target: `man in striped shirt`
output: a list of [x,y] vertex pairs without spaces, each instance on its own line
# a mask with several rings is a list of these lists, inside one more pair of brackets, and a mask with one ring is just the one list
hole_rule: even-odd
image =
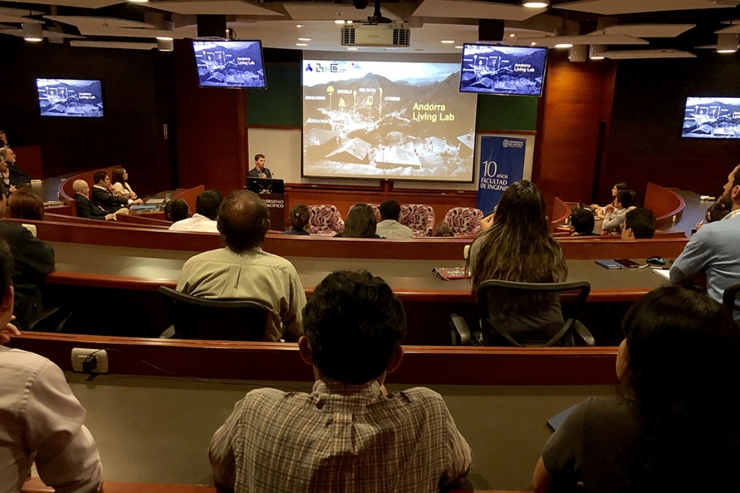
[[341,271],[331,274],[320,283],[304,310],[304,336],[298,342],[302,360],[313,366],[316,381],[311,394],[262,389],[252,391],[236,404],[233,413],[211,439],[209,454],[216,483],[237,492],[347,492],[378,493],[438,491],[440,486],[453,485],[467,474],[472,458],[469,446],[458,430],[441,396],[427,388],[415,388],[389,394],[384,387],[385,376],[399,366],[404,353],[400,345],[406,330],[405,314],[399,300],[383,280],[366,272]]

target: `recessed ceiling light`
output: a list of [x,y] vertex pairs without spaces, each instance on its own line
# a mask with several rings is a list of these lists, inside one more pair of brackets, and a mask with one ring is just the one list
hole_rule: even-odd
[[296,24],[295,27],[298,28],[302,28],[306,25],[302,24]]
[[573,44],[567,43],[559,43],[555,45],[556,50],[557,49],[568,49],[573,47]]
[[168,41],[172,41],[173,39],[172,37],[162,36],[157,36],[156,39],[159,40]]
[[348,20],[347,19],[346,24],[353,24],[353,21],[352,20]]
[[358,51],[358,48],[354,47],[348,47],[347,50],[350,51]]
[[43,29],[41,24],[33,24],[23,23],[22,26],[23,37],[25,41],[30,42],[43,42]]
[[146,3],[149,1],[147,0],[128,0],[129,2],[134,3]]
[[345,22],[344,20],[338,19],[333,22],[336,24],[344,24]]
[[537,42],[533,41],[529,44],[532,46],[537,46]]
[[305,47],[309,45],[306,43],[296,43],[296,46],[303,47]]
[[595,55],[597,56],[591,56],[590,59],[595,61],[604,60],[605,58],[606,57],[599,55]]
[[458,45],[454,47],[457,49],[463,49],[463,46],[462,45]]
[[441,43],[446,44],[453,44],[456,42],[453,40],[441,40]]
[[512,33],[508,36],[510,37],[514,37],[517,35],[514,33]]
[[300,37],[296,39],[298,39],[298,41],[306,42],[311,41],[311,38],[304,37]]
[[549,1],[537,0],[525,0],[522,4],[524,7],[529,8],[545,8],[549,6]]

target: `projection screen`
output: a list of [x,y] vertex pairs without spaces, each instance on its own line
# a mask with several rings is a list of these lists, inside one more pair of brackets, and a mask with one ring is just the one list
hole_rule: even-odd
[[357,178],[459,182],[473,183],[476,104],[478,96],[459,92],[460,63],[313,60],[305,59],[303,63],[303,158],[302,175],[308,177]]

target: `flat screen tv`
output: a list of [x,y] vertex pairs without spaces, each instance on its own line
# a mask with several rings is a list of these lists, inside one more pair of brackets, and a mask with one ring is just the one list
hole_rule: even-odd
[[266,84],[263,66],[262,50],[260,41],[204,41],[193,41],[193,47],[195,56],[200,87],[246,88],[266,89]]
[[104,114],[103,108],[102,87],[101,81],[97,80],[53,79],[36,78],[36,82],[41,116],[97,118],[102,118]]
[[519,47],[479,44],[463,44],[460,83],[460,92],[502,95],[541,96],[545,77],[547,54],[547,48]]
[[688,97],[685,108],[682,137],[691,138],[716,139],[740,139],[740,98],[722,97]]

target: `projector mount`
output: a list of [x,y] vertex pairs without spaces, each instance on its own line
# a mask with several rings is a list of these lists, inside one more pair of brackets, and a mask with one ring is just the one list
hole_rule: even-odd
[[367,24],[371,25],[384,24],[392,23],[392,20],[381,15],[380,0],[375,0],[374,3],[375,4],[373,16],[368,16],[367,20]]

